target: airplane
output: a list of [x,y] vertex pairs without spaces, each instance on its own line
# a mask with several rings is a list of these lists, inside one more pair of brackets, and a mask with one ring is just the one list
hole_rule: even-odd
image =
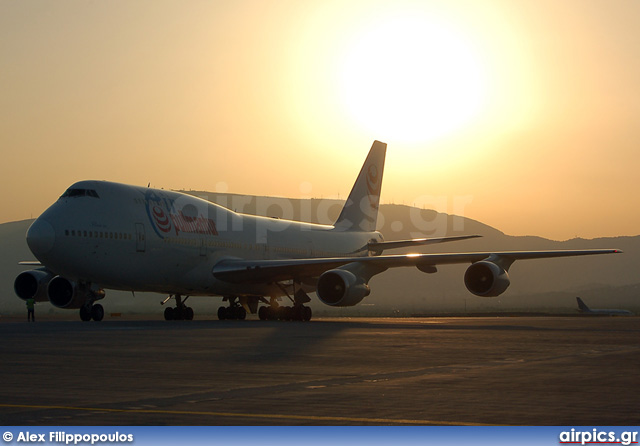
[[[386,241],[376,227],[387,144],[375,140],[339,216],[333,225],[315,224],[239,213],[200,198],[177,192],[104,181],[81,181],[72,185],[31,224],[25,239],[37,261],[20,262],[38,268],[20,273],[13,282],[18,298],[52,303],[57,308],[78,309],[83,321],[104,319],[104,308],[97,302],[105,297],[105,289],[162,293],[168,296],[162,304],[174,298],[175,306],[167,306],[164,311],[165,320],[192,320],[195,312],[184,303],[191,296],[216,296],[224,298],[218,312],[218,319],[245,319],[248,311],[263,320],[311,320],[310,293],[315,292],[320,302],[333,307],[355,306],[370,294],[369,280],[374,276],[394,267],[415,267],[423,273],[435,273],[439,264],[471,263],[464,275],[465,286],[474,296],[493,297],[502,294],[510,284],[508,270],[515,260],[620,253],[617,249],[383,255],[384,250],[471,239],[479,235]],[[291,305],[280,305],[283,299]]]
[[576,297],[577,302],[578,306],[578,311],[583,314],[594,315],[609,315],[613,316],[618,315],[634,315],[631,311],[620,309],[592,309],[587,306],[580,297]]

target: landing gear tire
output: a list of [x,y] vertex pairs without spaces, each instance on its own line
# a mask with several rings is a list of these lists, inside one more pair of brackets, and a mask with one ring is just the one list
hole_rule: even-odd
[[269,307],[264,307],[265,309],[265,316],[266,314],[265,320],[275,320],[277,319],[276,314],[276,308],[271,306],[267,306]]
[[236,319],[241,320],[245,320],[247,315],[246,311],[244,307],[240,306],[239,308],[238,306],[235,312]]
[[295,316],[295,313],[293,307],[285,307],[284,314],[283,313],[284,319],[284,320],[289,321],[293,321]]
[[81,320],[86,322],[91,320],[92,316],[92,314],[91,307],[83,306],[81,306],[79,312]]
[[247,313],[243,306],[226,307],[222,306],[218,308],[218,320],[245,320]]
[[258,312],[260,320],[270,320],[293,321],[310,321],[312,316],[312,311],[310,307],[302,306],[287,307],[261,306]]
[[194,311],[191,307],[187,307],[185,303],[189,296],[187,296],[183,299],[181,295],[170,295],[160,304],[162,305],[166,304],[171,298],[175,298],[176,303],[176,307],[166,307],[164,311],[164,319],[168,321],[175,320],[186,320],[190,321],[194,319]]
[[93,305],[84,305],[79,309],[79,313],[81,320],[86,322],[91,320],[98,321],[103,320],[104,316],[104,307],[100,304]]
[[104,309],[102,305],[100,304],[96,304],[92,306],[91,311],[91,318],[95,321],[97,322],[102,320],[104,316]]
[[175,320],[193,320],[194,316],[194,310],[190,307],[179,308],[175,307],[167,307],[164,311],[164,317],[166,321]]

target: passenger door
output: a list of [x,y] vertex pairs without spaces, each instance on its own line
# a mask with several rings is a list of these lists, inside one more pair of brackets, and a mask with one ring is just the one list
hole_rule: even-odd
[[139,252],[145,252],[146,242],[145,237],[145,233],[144,224],[140,223],[136,223],[135,225],[136,229],[136,251]]

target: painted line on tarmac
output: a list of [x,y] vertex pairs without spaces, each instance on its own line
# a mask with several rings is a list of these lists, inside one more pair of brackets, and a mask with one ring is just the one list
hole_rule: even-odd
[[379,424],[427,425],[476,426],[488,426],[491,424],[427,420],[398,419],[380,418],[350,417],[324,416],[302,415],[270,414],[237,413],[229,412],[189,411],[146,409],[120,409],[65,406],[43,405],[0,404],[0,408],[46,409],[51,410],[64,410],[90,412],[128,413],[149,414],[180,415],[190,415],[239,418],[250,418],[280,420],[288,420],[330,422],[364,423]]

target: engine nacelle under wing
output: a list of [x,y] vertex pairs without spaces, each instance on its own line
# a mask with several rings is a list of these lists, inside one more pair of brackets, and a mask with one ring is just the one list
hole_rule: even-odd
[[340,307],[353,306],[357,304],[370,294],[370,288],[366,283],[351,272],[343,269],[334,269],[325,272],[319,277],[317,285],[317,294],[320,300],[327,305],[331,306]]
[[465,285],[470,292],[478,296],[485,297],[496,297],[503,293],[510,286],[510,280],[507,271],[495,263],[486,260],[474,263],[466,270],[464,277],[464,281]]
[[24,271],[17,276],[14,282],[14,290],[17,296],[25,301],[28,299],[32,298],[37,302],[45,302],[48,300],[47,291],[47,286],[49,282],[53,277],[51,273],[42,269],[26,271]]
[[104,290],[93,290],[88,287],[69,280],[61,276],[55,276],[49,283],[47,289],[48,298],[51,304],[59,308],[72,309],[81,307],[87,302],[87,298],[91,293],[93,300],[102,299],[105,295]]

